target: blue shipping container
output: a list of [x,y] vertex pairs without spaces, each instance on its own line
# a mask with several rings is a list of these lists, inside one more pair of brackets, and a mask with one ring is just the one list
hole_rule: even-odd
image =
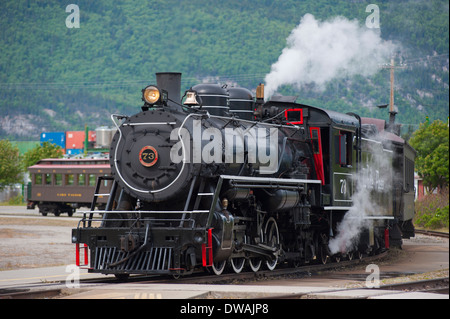
[[65,132],[42,132],[40,138],[41,146],[43,142],[47,142],[55,144],[59,146],[64,149],[65,149],[66,145],[66,136]]

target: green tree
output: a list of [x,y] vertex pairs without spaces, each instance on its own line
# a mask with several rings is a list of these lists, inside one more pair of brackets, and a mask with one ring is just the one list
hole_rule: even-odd
[[410,144],[417,150],[417,156],[415,164],[419,176],[423,178],[424,184],[427,188],[429,193],[433,192],[437,187],[440,191],[444,188],[449,185],[449,127],[443,121],[437,120],[430,124],[426,122],[420,125],[420,129],[415,132],[410,140]]
[[21,182],[22,178],[23,168],[20,164],[20,160],[19,149],[11,144],[9,140],[3,139],[5,140],[0,140],[0,190],[6,186]]
[[62,157],[63,153],[62,148],[58,145],[47,142],[43,142],[42,145],[38,145],[32,149],[24,153],[22,161],[22,166],[25,171],[29,166],[35,165],[39,160],[47,158],[58,158]]

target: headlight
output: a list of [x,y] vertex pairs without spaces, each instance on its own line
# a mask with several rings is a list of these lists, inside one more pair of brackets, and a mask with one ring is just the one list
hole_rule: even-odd
[[158,102],[160,99],[161,94],[159,90],[156,86],[147,86],[143,91],[143,100],[147,103],[151,105],[152,105]]

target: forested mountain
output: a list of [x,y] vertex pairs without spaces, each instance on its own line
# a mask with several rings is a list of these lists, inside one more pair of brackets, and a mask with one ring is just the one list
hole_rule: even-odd
[[[226,83],[254,89],[267,75],[287,44],[286,39],[307,13],[311,14],[320,22],[339,16],[358,21],[363,26],[370,13],[365,8],[374,1],[276,0],[192,0],[188,1],[172,0],[98,0],[1,0],[0,6],[0,136],[18,139],[38,139],[41,131],[73,130],[83,128],[85,124],[93,128],[99,125],[111,125],[109,118],[110,113],[132,113],[139,110],[141,103],[141,88],[155,82],[154,72],[174,71],[183,73],[182,90],[202,81]],[[448,0],[420,1],[383,0],[378,2],[381,38],[398,43],[398,50],[394,52],[395,64],[405,66],[395,70],[395,104],[398,109],[398,121],[414,129],[429,116],[430,120],[439,119],[446,121],[449,113],[449,6]],[[279,89],[280,94],[298,95],[298,101],[345,112],[354,111],[364,116],[389,117],[386,110],[381,111],[373,106],[389,103],[389,70],[380,66],[379,71],[369,76],[360,75],[344,77],[330,81],[320,90],[312,85],[297,87],[284,86]],[[79,28],[67,28],[66,21],[73,12],[66,12],[66,6],[76,4],[79,9]]]

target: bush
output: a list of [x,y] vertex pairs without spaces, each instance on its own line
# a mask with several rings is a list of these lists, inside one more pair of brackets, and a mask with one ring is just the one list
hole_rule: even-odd
[[23,205],[24,201],[24,197],[21,195],[16,195],[18,196],[11,197],[8,201],[8,205]]
[[414,224],[419,227],[430,229],[449,228],[449,192],[448,188],[437,194],[433,194],[425,196],[421,201],[417,201],[415,205],[415,213]]

